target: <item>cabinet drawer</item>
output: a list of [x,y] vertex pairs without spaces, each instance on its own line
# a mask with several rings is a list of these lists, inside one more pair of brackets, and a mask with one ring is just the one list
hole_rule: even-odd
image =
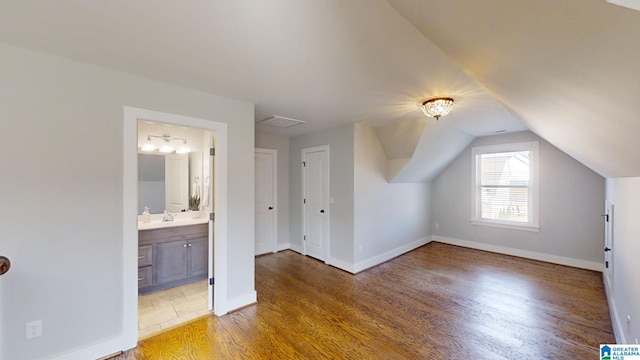
[[152,285],[152,269],[151,265],[146,267],[140,268],[138,270],[138,287],[139,289]]
[[153,261],[153,246],[151,245],[148,245],[144,246],[139,246],[138,257],[138,267],[142,267],[150,265],[152,265]]

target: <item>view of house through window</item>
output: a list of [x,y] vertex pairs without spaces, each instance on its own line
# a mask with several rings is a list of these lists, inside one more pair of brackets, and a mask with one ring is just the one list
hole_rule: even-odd
[[537,226],[536,195],[534,163],[537,151],[537,142],[529,142],[527,143],[508,144],[482,147],[473,147],[472,152],[475,171],[474,182],[474,208],[473,221],[513,225]]
[[513,152],[486,154],[480,154],[481,182],[481,217],[485,218],[524,222],[528,222],[528,188],[530,184],[529,157],[530,151]]

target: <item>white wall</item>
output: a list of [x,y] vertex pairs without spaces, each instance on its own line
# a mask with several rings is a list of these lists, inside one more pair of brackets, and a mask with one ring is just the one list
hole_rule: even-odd
[[277,200],[278,206],[278,222],[277,233],[278,231],[277,248],[280,250],[289,248],[289,185],[289,138],[282,136],[269,134],[255,133],[255,147],[258,148],[277,150],[277,177],[278,181],[277,188],[278,196]]
[[[122,189],[123,175],[123,106],[143,108],[228,123],[229,148],[228,191],[228,298],[232,301],[254,293],[254,267],[253,250],[253,221],[253,192],[254,124],[253,105],[60,58],[0,44],[0,116],[1,150],[4,155],[0,160],[0,182],[4,206],[0,212],[0,252],[11,258],[13,266],[10,272],[0,278],[0,359],[34,359],[47,358],[117,338],[123,333]],[[24,339],[25,323],[38,319],[43,321],[43,336],[29,341]]]
[[290,240],[291,248],[298,251],[302,250],[302,183],[301,150],[305,148],[326,145],[330,145],[330,195],[334,197],[334,203],[330,205],[330,259],[327,259],[329,263],[345,263],[349,264],[353,263],[354,211],[354,126],[350,124],[345,126],[294,137],[290,139]]
[[390,183],[386,181],[387,168],[387,157],[373,127],[361,124],[355,124],[354,185],[354,263],[356,272],[391,258],[426,243],[430,233],[431,183]]
[[[640,291],[638,284],[638,274],[640,274],[640,262],[638,258],[640,251],[640,223],[638,214],[640,214],[640,177],[622,178],[606,179],[606,199],[613,204],[613,258],[613,283],[607,289],[614,328],[619,343],[634,344],[640,337]],[[627,314],[633,320],[627,325]]]
[[[434,239],[451,242],[466,241],[465,245],[483,248],[490,250],[509,250],[512,254],[520,255],[587,268],[602,269],[603,255],[602,256],[604,223],[602,216],[604,205],[604,178],[529,131],[477,138],[433,183],[432,223],[439,223],[439,229],[433,229]],[[471,224],[471,152],[470,147],[475,146],[516,142],[538,140],[540,145],[540,156],[539,165],[540,171],[539,206],[540,232],[519,231]]]

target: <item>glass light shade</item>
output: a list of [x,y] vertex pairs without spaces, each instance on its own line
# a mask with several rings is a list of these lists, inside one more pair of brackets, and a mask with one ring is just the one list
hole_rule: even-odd
[[438,119],[442,116],[447,115],[451,110],[455,101],[451,98],[435,98],[424,101],[422,105],[422,109],[425,115]]
[[150,142],[147,142],[142,145],[141,150],[147,152],[152,152],[156,150],[156,146]]
[[162,153],[171,153],[175,151],[175,150],[172,146],[168,145],[162,145],[159,151]]
[[184,145],[175,150],[177,154],[186,154],[190,153],[190,148],[185,145]]

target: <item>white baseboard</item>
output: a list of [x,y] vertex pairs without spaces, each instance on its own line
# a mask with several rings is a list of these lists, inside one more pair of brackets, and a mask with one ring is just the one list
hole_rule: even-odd
[[595,262],[579,259],[565,257],[542,253],[519,249],[506,247],[483,243],[440,236],[438,235],[433,235],[431,240],[443,243],[476,249],[486,251],[504,254],[536,260],[574,267],[603,272],[603,264]]
[[346,270],[353,273],[357,273],[378,265],[390,260],[401,255],[411,251],[428,243],[432,241],[430,237],[426,237],[413,242],[399,247],[368,259],[357,263],[352,267],[354,271]]
[[276,247],[276,252],[283,251],[289,249],[290,249],[291,246],[290,243],[278,243]]
[[[383,263],[403,254],[413,250],[430,242],[432,238],[426,237],[409,244],[404,245],[400,247],[360,262],[355,264],[339,259],[329,257],[325,263],[332,266],[350,273],[354,274]],[[278,244],[278,251],[287,250],[295,251],[302,254],[302,250],[299,246],[290,243],[286,244]]]
[[302,253],[302,248],[300,245],[292,243],[282,243],[277,245],[277,251],[291,250],[300,253]]
[[622,325],[623,323],[619,317],[615,300],[614,295],[612,292],[611,285],[608,279],[603,272],[603,280],[605,287],[605,292],[607,300],[615,338],[617,344],[627,344],[626,339]]
[[327,264],[335,267],[353,274],[355,274],[354,268],[353,264],[339,259],[333,258],[329,258],[327,262],[326,261]]
[[226,302],[225,311],[222,313],[228,313],[235,310],[257,303],[257,292],[254,290],[248,294],[231,300]]
[[50,360],[75,360],[98,359],[110,354],[114,354],[122,351],[123,346],[123,338],[120,336],[96,343],[64,353],[50,358]]

